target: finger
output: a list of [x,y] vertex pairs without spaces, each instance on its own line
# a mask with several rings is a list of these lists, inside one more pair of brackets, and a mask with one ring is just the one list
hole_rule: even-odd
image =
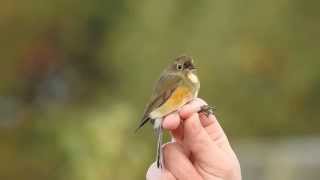
[[210,137],[219,147],[227,148],[228,150],[231,149],[228,139],[218,121],[215,115],[209,115],[209,117],[203,113],[200,113],[199,115],[201,124],[203,126]]
[[177,143],[168,143],[164,148],[164,158],[165,166],[177,179],[190,180],[201,179],[200,175],[198,173],[193,166],[193,165],[188,158],[187,154],[186,153],[181,145]]
[[208,117],[204,112],[200,112],[202,113],[199,113],[200,123],[201,121],[202,126],[206,128],[207,127],[217,122],[217,120],[215,116],[215,115],[210,114]]
[[[229,172],[231,168],[234,169],[234,165],[233,162],[237,161],[236,155],[233,152],[230,146],[224,146],[227,148],[221,148],[218,143],[212,140],[209,134],[206,129],[212,127],[210,125],[205,128],[200,121],[198,113],[194,113],[190,118],[184,120],[184,136],[183,143],[185,148],[191,150],[191,159],[195,162],[195,166],[199,166],[206,167],[206,172],[210,172],[217,177],[224,177],[225,172]],[[218,124],[217,122],[212,124]],[[219,126],[220,130],[222,128]],[[210,117],[213,118],[214,116]]]
[[224,151],[221,150],[217,145],[211,138],[204,127],[202,125],[200,121],[199,117],[197,113],[194,113],[192,116],[184,121],[184,137],[183,142],[186,147],[192,152],[192,154],[197,161],[204,162],[219,162],[224,161],[220,158],[225,157]]
[[170,114],[164,118],[162,125],[164,129],[173,130],[177,128],[179,126],[180,122],[180,118],[178,113],[176,112],[171,114]]
[[183,127],[183,123],[180,123],[180,124],[177,128],[170,131],[170,133],[172,136],[172,137],[175,141],[180,143],[183,139],[183,133],[184,129]]
[[154,162],[149,168],[146,175],[146,179],[149,180],[176,180],[176,179],[168,170],[164,169],[157,168],[156,162]]
[[203,100],[199,98],[197,98],[195,99],[189,103],[182,107],[182,108],[179,113],[179,115],[180,115],[182,119],[186,119],[192,115],[192,114],[200,111],[202,106],[205,105],[207,105],[207,103]]

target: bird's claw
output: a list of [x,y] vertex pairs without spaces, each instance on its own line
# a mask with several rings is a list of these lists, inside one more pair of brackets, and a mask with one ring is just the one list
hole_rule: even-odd
[[199,113],[204,113],[208,118],[209,116],[210,115],[215,113],[213,112],[217,109],[216,108],[208,105],[205,105],[201,106]]

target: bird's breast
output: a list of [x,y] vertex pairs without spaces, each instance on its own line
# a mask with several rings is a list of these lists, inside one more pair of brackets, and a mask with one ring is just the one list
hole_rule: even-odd
[[194,98],[194,95],[193,88],[189,86],[184,85],[180,85],[182,86],[177,87],[171,95],[162,106],[161,106],[157,109],[155,111],[151,112],[150,117],[154,119],[162,117],[176,110]]

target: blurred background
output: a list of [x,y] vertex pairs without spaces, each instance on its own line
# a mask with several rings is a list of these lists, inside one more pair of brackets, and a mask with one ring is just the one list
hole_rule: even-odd
[[198,67],[202,86],[200,96],[218,109],[216,113],[240,159],[244,179],[253,180],[287,180],[316,179],[320,178],[320,54],[319,50],[320,14],[318,1],[286,0],[276,0],[262,1],[246,0],[242,1],[230,0],[219,1],[213,0],[146,0],[142,1],[116,0],[69,1],[63,0],[30,1],[2,0],[0,8],[0,180],[103,180],[144,179],[146,170],[154,160],[155,144],[151,126],[146,126],[139,134],[134,133],[154,84],[163,68],[178,55],[187,54],[193,56]]

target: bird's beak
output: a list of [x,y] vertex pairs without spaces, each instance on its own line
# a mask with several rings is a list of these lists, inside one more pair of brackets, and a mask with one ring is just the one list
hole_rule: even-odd
[[191,63],[190,70],[196,70],[198,68],[196,67],[192,64]]
[[194,70],[198,69],[194,66],[193,62],[189,62],[185,64],[185,69]]

